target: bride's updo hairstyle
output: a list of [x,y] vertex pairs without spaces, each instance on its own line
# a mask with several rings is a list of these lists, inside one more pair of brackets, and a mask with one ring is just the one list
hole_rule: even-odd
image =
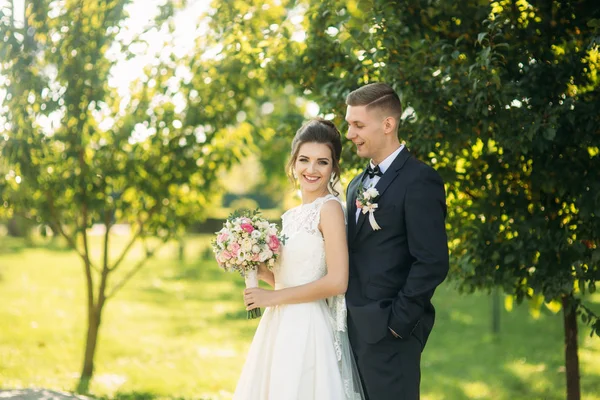
[[339,163],[342,149],[341,136],[340,132],[332,122],[321,118],[315,118],[303,124],[296,133],[292,143],[291,157],[287,165],[288,176],[292,182],[295,182],[294,175],[294,167],[301,145],[305,143],[319,143],[327,145],[331,151],[332,159],[332,178],[328,185],[329,190],[336,196],[340,195],[334,188],[339,181],[340,173],[340,165]]

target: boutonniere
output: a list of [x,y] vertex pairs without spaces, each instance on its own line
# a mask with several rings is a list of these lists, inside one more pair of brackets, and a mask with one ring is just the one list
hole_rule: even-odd
[[376,201],[379,195],[378,191],[375,187],[371,187],[366,189],[359,185],[356,201],[356,207],[361,210],[362,213],[365,214],[369,213],[369,221],[371,226],[373,230],[380,230],[381,228],[376,221],[374,215],[375,210],[379,207]]

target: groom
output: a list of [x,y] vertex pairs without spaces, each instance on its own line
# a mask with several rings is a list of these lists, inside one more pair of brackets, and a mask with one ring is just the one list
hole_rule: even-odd
[[[420,372],[420,357],[434,323],[435,313],[431,300],[435,289],[446,277],[449,266],[447,239],[445,228],[446,205],[443,181],[435,170],[414,158],[398,139],[398,128],[402,111],[399,97],[390,86],[383,83],[373,83],[360,88],[347,95],[346,121],[349,125],[347,136],[356,146],[357,155],[368,160],[368,167],[349,184],[347,195],[348,225],[348,244],[350,255],[350,277],[346,295],[348,314],[349,335],[368,400],[419,400]],[[376,197],[368,199],[372,189],[365,197],[364,190],[371,187],[377,189]]]

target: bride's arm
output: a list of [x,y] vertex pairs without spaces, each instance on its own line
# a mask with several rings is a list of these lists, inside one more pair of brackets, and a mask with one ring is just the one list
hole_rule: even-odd
[[272,287],[276,286],[275,285],[273,272],[272,272],[266,267],[265,263],[260,263],[257,272],[258,270],[257,275],[259,279],[267,283],[268,284]]
[[256,288],[246,289],[245,302],[250,305],[248,309],[286,304],[305,303],[345,293],[348,282],[348,254],[345,223],[343,210],[340,204],[330,200],[322,206],[320,213],[320,229],[324,237],[327,268],[328,272],[325,276],[315,281],[300,286],[270,291]]

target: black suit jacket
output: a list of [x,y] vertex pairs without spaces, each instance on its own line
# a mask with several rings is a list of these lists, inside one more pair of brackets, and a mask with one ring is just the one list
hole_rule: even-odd
[[388,326],[404,339],[414,334],[424,347],[434,322],[435,311],[431,301],[435,288],[445,279],[449,268],[449,261],[445,221],[446,211],[445,192],[442,179],[434,169],[412,157],[406,147],[399,154],[375,186],[379,193],[377,209],[374,216],[381,229],[374,232],[366,215],[361,213],[357,223],[355,218],[357,189],[362,186],[364,172],[356,177],[350,184],[347,191],[348,241],[350,266],[349,283],[346,295],[348,312],[360,340],[370,344],[377,343],[389,334]]

